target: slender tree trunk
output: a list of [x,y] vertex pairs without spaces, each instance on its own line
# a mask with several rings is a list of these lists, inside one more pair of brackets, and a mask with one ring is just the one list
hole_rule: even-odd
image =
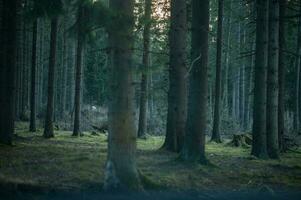
[[279,88],[278,75],[279,53],[279,0],[269,0],[269,45],[268,62],[267,85],[267,147],[268,153],[270,158],[279,158],[278,131],[278,96]]
[[[252,101],[253,83],[253,79],[254,57],[252,54],[248,59],[248,67],[246,70],[246,76],[245,85],[246,83],[245,92],[245,103],[244,122],[244,130],[249,131],[251,123],[251,117]],[[250,45],[249,46],[249,51],[253,53],[254,49],[255,37],[250,37],[252,38],[249,38]]]
[[221,81],[222,73],[221,75],[222,62],[221,64],[222,56],[222,52],[223,32],[223,12],[224,2],[223,0],[219,0],[218,3],[218,22],[217,41],[217,45],[216,66],[216,72],[215,93],[215,101],[214,114],[213,129],[212,136],[211,140],[217,142],[217,143],[221,143],[220,129],[220,120],[221,92]]
[[227,112],[227,116],[230,116],[229,91],[230,91],[229,84],[230,80],[229,77],[230,59],[231,43],[230,44],[232,33],[231,35],[232,27],[232,0],[230,0],[230,14],[228,18],[227,27],[228,27],[227,36],[226,35],[227,39],[225,61],[225,72],[223,86],[223,100],[225,108],[226,106]]
[[44,84],[44,34],[45,36],[44,29],[44,24],[45,26],[44,20],[40,19],[40,29],[39,27],[40,33],[40,39],[39,44],[40,42],[39,55],[39,63],[38,65],[40,70],[39,71],[39,95],[38,102],[39,113],[40,113],[43,106],[44,86],[43,88]]
[[63,56],[63,77],[64,77],[63,81],[63,85],[62,104],[62,111],[61,117],[64,118],[66,113],[67,95],[67,90],[68,66],[68,46],[67,30],[67,16],[65,16],[64,27],[64,31],[63,35],[64,39],[63,38],[64,42],[63,49],[64,47]]
[[[297,45],[295,65],[295,75],[296,73],[295,82],[294,109],[293,123],[293,127],[296,132],[298,132],[300,127],[299,114],[299,99],[300,87],[300,83],[301,59],[301,17],[299,17],[298,31],[297,40]],[[301,13],[301,4],[300,7],[300,12],[298,13]]]
[[[149,80],[148,95],[149,93],[148,100],[148,104],[149,112],[148,123],[150,124],[149,127],[151,132],[154,132],[155,126],[154,120],[155,121],[153,117],[155,112],[154,111],[154,103],[153,86],[153,72],[151,71],[149,71]],[[151,62],[151,59],[150,60]],[[151,67],[151,64],[150,65]]]
[[[253,96],[254,98],[253,92],[254,94],[254,83],[255,69],[255,56],[254,54],[250,57],[251,61],[251,69],[250,83],[249,82],[250,87],[248,93],[249,91],[249,103],[248,107],[249,113],[249,123],[248,128],[252,129],[253,116],[254,100]],[[256,44],[256,39],[254,36],[252,44],[252,52],[255,52]]]
[[[107,190],[117,190],[123,188],[135,190],[143,189],[142,188],[136,162],[136,143],[137,135],[135,123],[135,107],[134,103],[135,97],[135,86],[133,83],[133,54],[132,49],[134,45],[133,31],[134,27],[133,11],[134,7],[134,0],[110,0],[110,7],[114,13],[122,13],[122,17],[119,18],[112,22],[112,27],[109,31],[110,58],[111,70],[109,109],[109,128],[108,149],[108,153],[105,172],[104,188]],[[122,24],[122,32],[120,29],[120,24]]]
[[17,14],[18,0],[3,0],[2,3],[3,8],[1,12],[2,21],[1,24],[0,52],[0,105],[1,109],[0,116],[0,143],[11,145],[14,132],[14,118],[15,114],[14,110],[15,106],[15,81],[16,59],[16,50],[17,42],[16,44],[17,36]]
[[[21,72],[21,67],[20,67],[22,63],[21,64],[22,52],[22,21],[21,12],[18,12],[17,17],[17,41],[16,60],[16,69],[15,73],[16,73],[15,81],[16,79],[15,88],[16,93],[15,98],[15,119],[19,120],[19,112],[20,114],[19,107],[20,97],[21,91],[20,93],[21,84],[21,80],[20,82],[21,76],[20,78]],[[17,10],[20,10],[21,6],[21,4],[18,4],[18,6]],[[1,34],[0,37],[1,39]],[[1,28],[1,24],[0,26]]]
[[27,51],[26,53],[27,38],[27,34],[26,30],[27,28],[25,20],[23,20],[22,29],[23,27],[22,36],[23,43],[22,48],[22,71],[20,76],[21,78],[21,97],[20,110],[19,117],[20,115],[20,120],[24,120],[25,116],[26,104],[26,66],[26,57]]
[[[246,63],[244,58],[241,59],[240,73],[239,82],[240,82],[239,87],[240,92],[238,93],[240,94],[239,99],[239,119],[241,127],[242,130],[244,126],[244,121],[245,103],[245,86],[246,84],[245,79],[246,67]],[[241,48],[243,52],[245,48],[245,28],[242,24],[241,27]]]
[[30,124],[29,131],[31,132],[35,132],[36,130],[36,64],[37,58],[36,60],[37,50],[37,37],[38,27],[37,20],[35,20],[33,24],[33,31],[32,50],[32,57],[31,76],[31,89],[30,108]]
[[268,49],[268,0],[257,0],[256,5],[257,10],[256,31],[256,46],[255,69],[254,97],[253,123],[253,131],[252,129],[253,134],[252,155],[262,158],[268,157],[267,156],[266,128],[266,91],[267,73],[268,55],[267,57]]
[[183,160],[192,162],[197,161],[205,164],[207,161],[205,155],[205,136],[207,125],[207,116],[208,86],[207,80],[208,76],[207,74],[208,58],[208,50],[209,14],[209,0],[197,1],[199,0],[192,0],[192,39],[191,43],[192,47],[192,60],[195,62],[191,69],[191,72],[189,76],[189,82],[188,115],[186,127],[186,132],[184,146],[181,152],[181,157]]
[[237,100],[237,85],[239,85],[235,82],[237,82],[236,78],[237,80],[236,75],[237,77],[236,73],[232,73],[233,76],[234,74],[234,78],[232,82],[232,114],[231,112],[232,118],[236,120]]
[[80,133],[80,119],[81,91],[81,84],[82,68],[82,64],[83,44],[83,37],[82,26],[81,26],[83,22],[83,10],[80,6],[78,13],[78,31],[76,59],[76,67],[75,86],[74,106],[75,109],[73,135],[74,136],[78,136]]
[[138,137],[145,137],[147,130],[147,115],[148,95],[148,88],[150,57],[150,36],[151,18],[151,14],[152,0],[145,0],[145,15],[144,17],[146,22],[145,23],[143,34],[143,44],[144,48],[143,53],[143,70],[141,80],[141,84],[140,105],[139,118],[138,133]]
[[186,9],[186,0],[172,0],[171,3],[171,27],[169,39],[170,45],[170,57],[169,80],[168,107],[167,124],[166,136],[163,148],[170,151],[179,152],[182,148],[184,139],[186,118],[187,116],[187,81],[185,77],[187,73],[186,58],[186,42],[187,32]]
[[68,59],[69,64],[68,65],[68,95],[66,95],[70,98],[66,99],[66,106],[68,110],[72,117],[74,108],[73,109],[74,101],[74,93],[75,89],[74,84],[75,74],[74,76],[75,66],[74,68],[75,62],[75,58],[74,60],[75,54],[75,41],[72,39],[71,39],[69,44]]
[[49,61],[48,76],[48,91],[47,106],[44,131],[44,136],[45,138],[49,138],[54,137],[53,124],[54,104],[54,85],[56,58],[56,50],[57,36],[58,18],[56,17],[51,20],[51,28],[50,49]]

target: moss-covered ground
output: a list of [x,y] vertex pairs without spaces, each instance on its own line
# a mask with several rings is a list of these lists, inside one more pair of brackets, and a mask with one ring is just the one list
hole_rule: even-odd
[[[258,188],[262,187],[301,190],[301,153],[293,152],[281,154],[281,160],[259,160],[250,156],[250,148],[237,148],[222,144],[208,143],[206,146],[207,156],[211,164],[207,166],[183,163],[177,159],[177,154],[164,151],[159,149],[163,142],[164,137],[150,137],[146,140],[138,140],[138,149],[137,158],[139,170],[152,182],[160,189],[186,190],[211,190],[217,188],[224,190],[242,190],[248,188]],[[18,125],[16,131],[17,135],[15,139],[15,143],[13,147],[5,146],[0,146],[0,185],[10,184],[13,185],[26,185],[35,187],[68,190],[76,190],[101,189],[104,177],[104,166],[106,158],[107,146],[107,137],[103,134],[94,136],[87,132],[83,137],[72,137],[70,132],[60,131],[56,131],[55,138],[49,139],[43,139],[41,129],[35,133],[30,133],[25,129],[24,125]]]

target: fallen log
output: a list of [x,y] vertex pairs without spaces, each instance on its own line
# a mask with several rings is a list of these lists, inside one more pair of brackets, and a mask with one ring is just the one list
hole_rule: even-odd
[[91,125],[92,128],[97,131],[104,134],[107,132],[108,128],[106,125],[103,125],[99,127],[95,125]]

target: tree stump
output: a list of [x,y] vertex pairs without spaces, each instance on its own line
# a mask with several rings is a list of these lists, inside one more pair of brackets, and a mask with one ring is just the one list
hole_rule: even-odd
[[249,134],[235,134],[234,133],[233,138],[228,144],[229,146],[238,147],[250,147],[248,146],[252,145],[252,136]]

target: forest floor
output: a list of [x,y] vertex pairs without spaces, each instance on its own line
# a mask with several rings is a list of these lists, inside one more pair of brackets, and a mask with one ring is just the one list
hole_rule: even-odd
[[[174,198],[165,199],[195,199],[193,197],[208,199],[226,199],[227,195],[233,199],[236,194],[253,193],[259,195],[262,191],[276,197],[289,197],[298,199],[301,195],[301,153],[293,152],[282,154],[280,160],[259,160],[250,156],[250,148],[241,148],[231,147],[225,144],[208,143],[206,146],[207,156],[211,164],[207,166],[186,164],[179,161],[177,154],[164,151],[159,149],[163,142],[164,137],[150,137],[146,140],[138,140],[138,155],[137,159],[139,170],[153,183],[151,191],[170,191]],[[9,199],[21,199],[15,191],[21,191],[23,198],[33,199],[32,196],[25,196],[32,192],[46,193],[60,191],[69,195],[73,194],[79,199],[94,199],[86,196],[87,192],[91,194],[96,194],[101,190],[104,177],[104,167],[107,150],[107,138],[104,134],[94,135],[88,132],[82,137],[72,137],[71,132],[57,131],[56,138],[45,140],[40,129],[37,133],[29,133],[23,125],[18,124],[16,132],[15,145],[11,147],[0,145],[0,200],[2,195],[11,195]],[[71,199],[63,196],[56,197],[56,199]],[[189,194],[189,198],[182,196],[185,192]],[[161,196],[171,196],[161,192]],[[242,199],[239,195],[236,199]],[[120,197],[115,199],[125,199]]]

